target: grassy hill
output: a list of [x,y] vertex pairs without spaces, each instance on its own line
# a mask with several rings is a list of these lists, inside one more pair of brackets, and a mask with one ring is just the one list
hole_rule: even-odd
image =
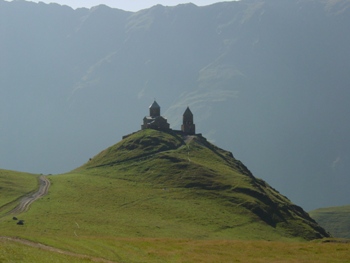
[[349,225],[350,217],[350,206],[331,207],[318,209],[310,212],[311,217],[315,219],[319,224],[330,232],[334,237],[341,238],[350,238],[350,223]]
[[134,262],[130,258],[130,253],[135,255],[135,261],[145,258],[151,262],[155,262],[155,258],[143,254],[153,246],[165,242],[167,249],[184,249],[184,242],[204,242],[199,246],[204,246],[202,253],[210,246],[210,242],[216,246],[223,240],[228,240],[227,247],[232,246],[234,240],[304,241],[328,236],[326,232],[320,227],[299,207],[294,204],[263,181],[254,177],[247,168],[230,153],[215,146],[200,136],[191,136],[184,138],[178,133],[168,133],[151,130],[144,130],[133,134],[115,145],[101,152],[82,166],[69,173],[49,177],[51,184],[48,195],[36,201],[27,212],[21,215],[21,219],[25,220],[25,226],[17,226],[10,216],[5,216],[0,225],[0,230],[3,236],[14,236],[83,255],[88,255],[106,258],[112,260]]
[[[233,157],[231,153],[223,150],[210,143],[204,138],[200,136],[189,136],[186,144],[181,134],[173,133],[166,133],[153,130],[147,130],[136,133],[117,144],[100,153],[76,171],[92,175],[98,175],[115,179],[120,179],[141,185],[141,192],[145,191],[145,185],[153,190],[166,192],[168,196],[175,195],[171,202],[177,199],[178,194],[185,195],[189,207],[186,212],[177,210],[171,203],[167,204],[167,214],[172,214],[176,218],[185,215],[198,221],[203,220],[202,224],[216,225],[217,229],[213,229],[205,236],[220,236],[231,237],[239,232],[244,232],[244,236],[239,234],[240,238],[261,238],[266,239],[273,232],[275,236],[286,237],[299,237],[307,239],[322,237],[327,235],[301,208],[294,205],[284,196],[279,193],[263,181],[254,177],[244,165]],[[245,228],[252,229],[253,225],[257,226],[258,231],[240,231]],[[206,211],[202,211],[202,207],[206,207]],[[176,214],[181,212],[181,216]]]

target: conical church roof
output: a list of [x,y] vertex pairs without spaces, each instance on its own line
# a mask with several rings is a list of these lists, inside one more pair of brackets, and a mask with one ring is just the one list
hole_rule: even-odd
[[193,115],[190,109],[189,108],[188,106],[183,115],[184,116],[193,116]]
[[152,106],[151,104],[149,108],[153,108],[152,109],[156,108],[160,108],[160,107],[156,101],[155,100],[152,104]]

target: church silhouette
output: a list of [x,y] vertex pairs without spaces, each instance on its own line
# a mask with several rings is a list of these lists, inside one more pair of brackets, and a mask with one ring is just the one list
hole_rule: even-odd
[[[149,116],[145,116],[143,119],[143,124],[141,125],[141,129],[153,129],[158,130],[167,131],[171,130],[170,125],[165,117],[161,116],[160,112],[160,108],[159,104],[155,101],[149,106]],[[189,135],[194,135],[195,133],[195,125],[193,121],[193,115],[189,107],[188,106],[183,114],[183,122],[181,126],[181,130],[184,134]]]

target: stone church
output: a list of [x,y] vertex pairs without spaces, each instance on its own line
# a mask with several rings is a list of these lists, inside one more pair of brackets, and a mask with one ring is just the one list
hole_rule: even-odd
[[161,116],[160,113],[160,107],[156,101],[155,100],[149,108],[149,116],[145,116],[143,120],[143,124],[141,125],[141,129],[147,129],[147,128],[159,130],[166,130],[164,131],[170,130],[170,125],[167,121],[167,119]]
[[[141,129],[154,129],[158,130],[167,131],[171,130],[170,125],[167,121],[167,119],[160,115],[160,107],[156,101],[155,100],[149,108],[149,116],[145,116],[143,120],[143,124],[141,125]],[[183,123],[181,127],[181,131],[177,131],[189,135],[194,135],[195,133],[195,125],[193,121],[193,115],[188,106],[183,115]]]

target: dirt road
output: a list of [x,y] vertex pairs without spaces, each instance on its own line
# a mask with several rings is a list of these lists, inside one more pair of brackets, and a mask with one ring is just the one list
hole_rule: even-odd
[[32,203],[41,197],[47,194],[50,186],[50,181],[44,176],[42,176],[39,178],[40,186],[37,192],[34,193],[24,197],[21,199],[19,204],[12,210],[7,214],[16,215],[26,211]]

